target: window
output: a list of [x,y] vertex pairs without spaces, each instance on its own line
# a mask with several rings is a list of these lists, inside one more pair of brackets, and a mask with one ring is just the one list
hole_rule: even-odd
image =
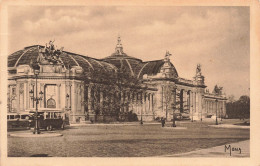
[[56,108],[56,103],[54,99],[51,98],[47,100],[47,108]]

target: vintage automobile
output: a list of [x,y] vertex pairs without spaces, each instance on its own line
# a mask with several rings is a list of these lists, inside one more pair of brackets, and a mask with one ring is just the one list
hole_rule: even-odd
[[[54,129],[63,129],[65,128],[65,124],[64,113],[61,111],[51,111],[47,110],[49,111],[38,111],[38,119],[39,127],[40,129],[44,129],[48,131],[50,131]],[[30,111],[31,114],[30,119],[31,120],[30,127],[35,127],[35,116],[36,112],[34,111]]]
[[15,129],[28,128],[29,126],[29,115],[30,117],[29,113],[8,113],[7,116],[7,127],[8,131],[10,129]]

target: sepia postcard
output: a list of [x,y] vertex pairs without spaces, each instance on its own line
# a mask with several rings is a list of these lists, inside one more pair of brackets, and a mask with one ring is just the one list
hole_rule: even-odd
[[39,166],[56,165],[202,165],[260,165],[258,148],[259,144],[259,86],[260,82],[259,31],[260,2],[256,0],[240,1],[209,1],[201,2],[189,1],[185,2],[175,1],[98,1],[78,1],[74,2],[58,1],[54,2],[40,1],[1,1],[1,101],[1,166],[35,165]]

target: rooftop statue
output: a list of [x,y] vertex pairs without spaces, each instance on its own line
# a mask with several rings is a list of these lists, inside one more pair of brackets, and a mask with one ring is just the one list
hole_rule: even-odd
[[121,55],[125,52],[123,52],[123,47],[121,43],[121,39],[119,35],[118,38],[118,42],[115,49],[116,54]]
[[201,65],[199,64],[197,64],[196,75],[201,75]]
[[63,47],[59,48],[61,49],[56,49],[54,45],[54,41],[50,40],[49,42],[49,46],[48,47],[47,42],[44,48],[39,48],[39,52],[41,53],[39,57],[38,61],[43,64],[62,64],[62,62],[60,58],[60,54],[62,53],[63,49]]
[[165,62],[169,62],[170,60],[170,58],[169,58],[172,54],[169,53],[169,51],[166,51],[165,57],[164,60]]
[[213,91],[213,93],[218,95],[222,95],[222,93],[223,87],[218,87],[216,84]]

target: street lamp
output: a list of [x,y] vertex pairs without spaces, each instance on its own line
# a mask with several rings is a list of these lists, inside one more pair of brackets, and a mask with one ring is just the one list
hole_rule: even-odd
[[36,102],[36,110],[34,116],[35,121],[35,125],[34,129],[33,134],[40,134],[39,124],[38,117],[38,105],[40,100],[42,100],[43,96],[43,92],[41,91],[39,92],[39,96],[38,98],[38,93],[37,88],[38,90],[37,81],[40,70],[40,66],[37,64],[35,64],[31,67],[33,68],[36,81],[36,90],[35,88],[36,94],[35,92],[36,96],[35,98],[34,95],[34,91],[32,88],[29,92],[31,99]]
[[70,96],[69,95],[69,94],[66,95],[67,103],[67,109],[69,109],[69,105],[68,101]]
[[216,125],[218,125],[217,114],[217,108],[218,104],[217,106],[218,100],[216,98],[215,102],[216,100]]

